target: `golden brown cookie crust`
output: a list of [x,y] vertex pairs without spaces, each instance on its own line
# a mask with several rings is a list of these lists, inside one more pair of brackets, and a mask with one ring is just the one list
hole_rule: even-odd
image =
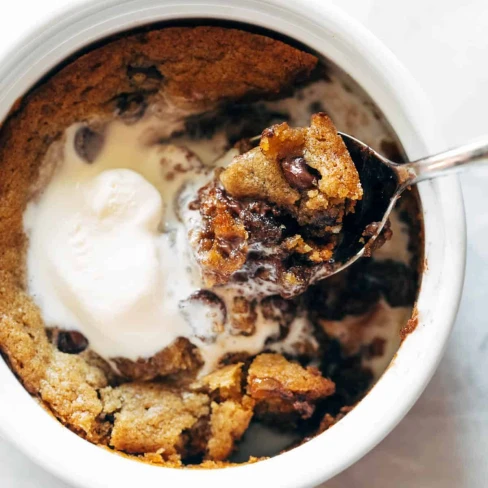
[[281,417],[292,414],[296,414],[303,418],[308,418],[313,414],[316,402],[329,396],[335,392],[335,385],[329,378],[324,378],[316,368],[312,367],[304,368],[297,363],[289,361],[280,354],[273,354],[266,353],[256,356],[249,369],[247,381],[247,391],[250,397],[257,402],[256,411],[257,415],[267,417],[274,416]]

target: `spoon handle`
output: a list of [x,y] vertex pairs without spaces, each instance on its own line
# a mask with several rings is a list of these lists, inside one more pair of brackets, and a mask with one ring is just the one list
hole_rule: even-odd
[[438,177],[462,171],[481,162],[488,163],[488,140],[475,142],[406,164],[402,166],[402,183],[404,187],[410,185],[415,184],[421,181],[428,180]]

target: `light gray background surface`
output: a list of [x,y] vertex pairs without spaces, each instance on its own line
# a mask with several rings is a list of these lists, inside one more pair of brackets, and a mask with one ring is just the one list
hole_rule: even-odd
[[[461,177],[468,218],[468,258],[464,295],[456,325],[445,356],[434,378],[421,398],[405,419],[378,447],[356,464],[326,484],[321,488],[475,488],[488,486],[488,322],[488,195],[488,168]],[[364,24],[390,48],[413,74],[429,96],[446,139],[446,147],[464,143],[482,136],[488,137],[488,3],[483,0],[333,0],[341,7]],[[13,42],[57,8],[81,0],[0,0],[0,58]],[[7,442],[0,439],[0,488],[71,488],[34,464]]]

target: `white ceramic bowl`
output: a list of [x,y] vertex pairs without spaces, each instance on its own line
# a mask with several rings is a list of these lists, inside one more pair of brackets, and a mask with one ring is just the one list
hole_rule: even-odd
[[[424,274],[418,304],[419,326],[403,343],[391,365],[372,390],[349,415],[335,426],[302,446],[268,460],[250,465],[218,470],[179,470],[151,466],[118,456],[90,444],[69,431],[52,418],[28,395],[4,362],[0,360],[0,431],[40,465],[75,485],[83,488],[173,486],[247,487],[264,485],[295,488],[313,486],[335,475],[365,454],[387,435],[413,405],[429,381],[440,359],[455,317],[462,289],[465,258],[465,221],[460,187],[454,176],[424,184],[419,187],[424,213],[427,268]],[[383,112],[412,159],[438,149],[441,143],[434,133],[434,123],[426,109],[428,105],[409,76],[385,47],[361,26],[324,1],[293,0],[93,0],[65,11],[38,28],[10,52],[0,65],[0,120],[5,116],[13,103],[41,76],[74,51],[109,34],[157,21],[190,18],[225,19],[253,24],[286,34],[323,54],[352,76],[369,94]]]

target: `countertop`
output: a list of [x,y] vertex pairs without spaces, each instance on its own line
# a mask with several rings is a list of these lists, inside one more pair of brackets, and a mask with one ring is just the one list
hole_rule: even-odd
[[[420,399],[404,420],[384,441],[355,465],[325,484],[320,488],[465,488],[486,487],[488,478],[488,376],[488,321],[485,316],[488,297],[488,223],[488,168],[461,177],[468,219],[468,254],[464,294],[455,327],[445,355],[433,379]],[[334,0],[338,5],[364,24],[392,50],[416,78],[430,99],[449,146],[461,144],[488,134],[488,10],[485,0],[412,0],[402,2],[389,0]],[[60,6],[81,0],[16,0],[0,4],[0,57],[13,41]],[[70,488],[34,464],[9,443],[0,439],[0,487],[5,488]]]

